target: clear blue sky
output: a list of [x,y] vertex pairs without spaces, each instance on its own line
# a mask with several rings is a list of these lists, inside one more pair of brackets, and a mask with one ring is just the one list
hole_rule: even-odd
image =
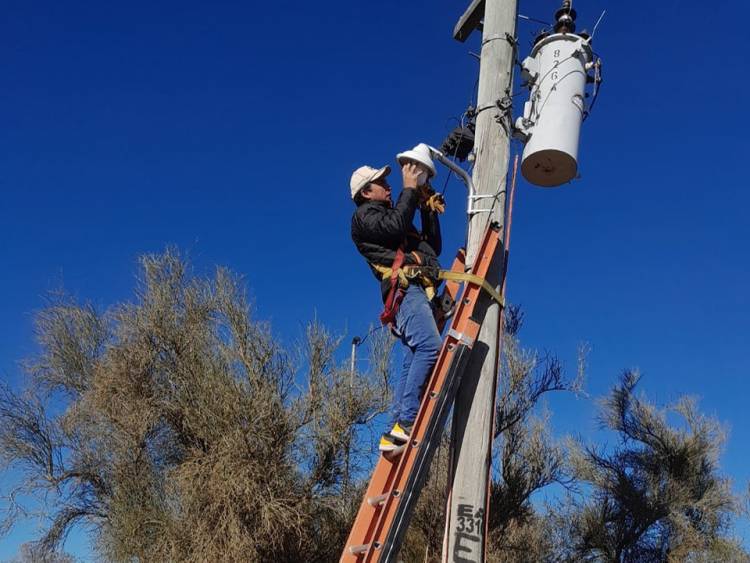
[[[332,329],[360,333],[375,320],[380,306],[376,284],[349,239],[348,175],[360,164],[392,164],[396,153],[421,141],[438,145],[473,94],[478,62],[467,51],[478,51],[477,36],[464,45],[451,40],[451,30],[465,3],[453,1],[309,2],[23,2],[8,0],[0,18],[0,222],[0,374],[19,383],[18,360],[35,353],[31,322],[47,291],[61,287],[102,307],[131,297],[137,255],[175,245],[189,253],[201,273],[220,263],[245,276],[262,318],[270,319],[277,334],[290,343],[315,314]],[[749,226],[747,72],[745,5],[738,1],[671,0],[643,3],[578,0],[579,25],[590,27],[605,7],[608,11],[594,43],[604,60],[604,86],[593,115],[584,127],[580,155],[582,180],[554,191],[519,185],[508,294],[526,310],[525,344],[559,353],[573,371],[577,342],[588,341],[592,348],[587,389],[595,397],[607,392],[623,367],[640,367],[644,392],[664,404],[685,393],[700,396],[702,409],[726,422],[732,431],[721,466],[740,485],[750,480],[747,446],[750,442],[748,324]],[[592,402],[556,396],[549,401],[557,431],[597,436]],[[444,262],[448,265],[464,231],[464,188],[454,181],[449,187]],[[549,20],[559,1],[521,1],[521,14]],[[10,556],[34,532],[32,523],[0,542],[0,559]],[[521,54],[526,55],[537,24],[520,24]],[[67,548],[84,554],[84,537],[73,535]]]

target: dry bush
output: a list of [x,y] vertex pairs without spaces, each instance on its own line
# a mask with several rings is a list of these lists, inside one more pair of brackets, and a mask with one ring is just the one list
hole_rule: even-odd
[[6,529],[26,508],[17,499],[36,494],[50,523],[37,548],[51,554],[78,523],[94,531],[101,557],[113,561],[331,561],[337,557],[359,499],[360,465],[368,465],[370,420],[386,406],[389,339],[381,338],[367,373],[349,373],[333,357],[339,342],[315,321],[309,325],[298,355],[282,350],[266,324],[256,321],[238,279],[220,268],[211,279],[193,276],[176,252],[143,257],[135,299],[102,313],[58,295],[36,318],[41,354],[27,365],[28,389],[19,395],[4,386],[0,392],[0,455],[5,464],[23,472],[23,481],[7,492]]
[[32,542],[23,544],[19,547],[18,554],[13,558],[5,561],[5,563],[76,563],[76,559],[72,556],[66,553],[56,552],[45,552]]
[[[93,532],[101,559],[113,561],[329,562],[338,559],[374,461],[372,420],[387,407],[391,338],[382,330],[372,340],[369,370],[351,372],[337,361],[335,352],[341,340],[313,321],[293,354],[280,346],[267,325],[254,319],[240,282],[221,268],[210,278],[195,277],[175,252],[143,257],[135,299],[102,313],[58,294],[36,318],[41,353],[26,365],[29,386],[19,394],[0,384],[0,461],[22,478],[3,482],[1,534],[26,515],[49,518],[47,530],[27,552],[39,561],[53,561],[70,528],[80,525]],[[717,423],[699,415],[693,403],[683,400],[675,408],[686,420],[685,430],[668,426],[664,413],[632,395],[637,377],[627,376],[603,405],[604,423],[624,438],[615,452],[577,446],[567,453],[550,437],[548,417],[534,415],[540,398],[554,390],[579,391],[581,380],[567,381],[556,358],[523,350],[516,338],[522,315],[509,307],[498,402],[487,560],[493,563],[544,561],[748,561],[746,552],[726,534],[736,503],[715,465],[723,435]],[[442,544],[449,454],[444,439],[420,498],[400,558],[406,563],[439,561]],[[552,483],[570,484],[563,455],[572,456],[572,476],[583,486],[571,489],[570,501],[548,514],[538,514],[531,503],[532,494]]]
[[570,446],[571,465],[575,478],[590,489],[588,498],[571,497],[556,515],[560,559],[570,561],[652,562],[703,561],[749,561],[748,556],[737,543],[727,536],[730,520],[737,510],[737,502],[731,492],[729,481],[718,473],[718,457],[726,435],[717,421],[699,414],[694,401],[683,398],[669,409],[683,419],[683,426],[669,426],[666,410],[660,410],[633,393],[640,376],[634,372],[625,372],[620,382],[601,404],[601,424],[619,435],[621,443],[611,451],[575,443]]

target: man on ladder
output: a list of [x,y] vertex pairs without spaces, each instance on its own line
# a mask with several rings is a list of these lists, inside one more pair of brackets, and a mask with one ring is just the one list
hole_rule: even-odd
[[[393,389],[392,418],[391,430],[382,435],[379,448],[382,452],[392,452],[407,442],[418,411],[423,387],[437,359],[442,343],[435,319],[436,307],[433,302],[440,266],[437,259],[442,247],[438,213],[444,211],[444,202],[429,188],[428,179],[435,175],[435,168],[426,145],[418,145],[412,150],[399,154],[397,158],[402,167],[403,189],[396,204],[392,205],[391,188],[386,178],[391,170],[388,165],[378,169],[367,166],[360,167],[352,175],[350,183],[351,196],[357,208],[352,218],[351,235],[358,250],[368,262],[377,279],[381,281],[381,292],[385,308],[380,318],[383,324],[388,324],[405,347],[405,357]],[[414,228],[413,221],[418,207],[421,215],[421,231]]]

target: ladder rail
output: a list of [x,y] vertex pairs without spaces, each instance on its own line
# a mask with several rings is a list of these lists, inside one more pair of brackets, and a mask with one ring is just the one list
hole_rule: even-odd
[[[419,436],[422,441],[424,454],[411,455],[414,448],[408,447],[401,457],[394,482],[396,486],[401,485],[402,496],[397,499],[391,497],[385,504],[379,516],[373,543],[381,543],[382,555],[375,557],[375,550],[369,550],[363,561],[391,561],[398,552],[409,522],[414,505],[419,496],[433,453],[437,446],[433,436],[427,436],[428,432],[443,428],[459,383],[488,307],[492,301],[478,284],[467,283],[461,296],[451,329],[446,337],[429,383],[430,387],[441,383],[440,395],[443,400],[433,410],[427,396],[428,387],[413,430],[419,434],[422,422],[426,417],[426,427],[423,435]],[[475,273],[483,279],[491,273],[497,273],[501,264],[498,260],[499,230],[489,225],[482,242],[475,263]],[[447,371],[442,382],[443,362],[448,362]],[[417,457],[421,458],[422,463],[417,464]],[[461,355],[456,356],[460,347]]]
[[383,547],[382,561],[391,561],[397,554],[407,530],[411,514],[428,475],[428,471],[450,411],[450,407],[455,397],[458,387],[460,376],[466,368],[472,350],[466,344],[459,344],[451,369],[452,373],[448,375],[446,392],[441,397],[442,405],[436,405],[436,416],[432,417],[428,424],[425,441],[431,445],[417,453],[413,469],[410,473],[404,488],[406,492],[395,508],[394,522],[387,535]]

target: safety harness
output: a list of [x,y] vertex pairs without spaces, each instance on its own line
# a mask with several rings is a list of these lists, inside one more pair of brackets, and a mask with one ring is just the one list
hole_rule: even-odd
[[[385,301],[384,308],[380,315],[380,320],[383,325],[392,325],[404,296],[406,289],[401,287],[402,267],[405,257],[402,245],[397,251],[393,262],[391,268],[373,264],[372,265],[381,275],[383,279],[390,279],[390,288]],[[406,284],[408,287],[408,280]]]
[[[485,278],[466,272],[459,272],[448,270],[435,270],[419,265],[403,265],[406,256],[401,246],[397,251],[391,267],[374,264],[370,264],[381,276],[383,280],[390,280],[390,288],[386,298],[384,309],[380,315],[380,320],[383,325],[391,325],[395,322],[395,318],[408,286],[413,282],[419,282],[425,291],[428,301],[432,301],[436,294],[440,280],[473,283],[481,287],[488,295],[502,306],[504,306],[504,300],[502,296]],[[416,260],[420,261],[418,254],[412,253]]]
[[[441,280],[473,283],[479,286],[502,306],[504,302],[501,294],[484,279],[473,274],[448,270],[441,270],[424,266],[418,252],[410,252],[417,264],[404,265],[406,255],[404,249],[406,241],[397,250],[391,267],[370,263],[371,267],[380,274],[382,280],[390,280],[390,287],[386,297],[384,309],[380,315],[380,320],[383,325],[393,325],[397,313],[406,291],[410,283],[417,282],[424,288],[428,301],[433,301]],[[442,214],[445,210],[445,201],[442,194],[438,194],[431,187],[425,186],[420,194],[422,201],[420,205],[434,212]],[[447,318],[453,305],[451,300],[449,305],[442,298],[439,306],[443,308],[442,314]],[[409,232],[406,236],[419,236]]]

